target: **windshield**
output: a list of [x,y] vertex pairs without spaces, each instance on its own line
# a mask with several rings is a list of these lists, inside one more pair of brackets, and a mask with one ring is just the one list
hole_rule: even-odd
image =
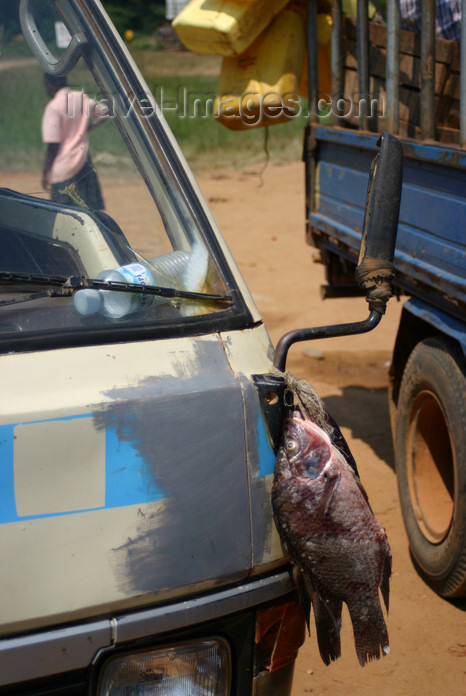
[[0,58],[1,129],[0,180],[0,341],[21,333],[22,338],[47,334],[60,344],[59,337],[82,336],[102,341],[129,329],[178,331],[181,323],[187,331],[199,331],[199,321],[212,329],[245,311],[211,229],[211,221],[195,191],[150,93],[140,81],[118,39],[100,14],[101,6],[91,0],[13,0],[3,4],[3,48]]

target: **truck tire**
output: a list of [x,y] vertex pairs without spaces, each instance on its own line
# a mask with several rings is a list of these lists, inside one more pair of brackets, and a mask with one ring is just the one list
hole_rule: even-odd
[[397,408],[395,455],[400,501],[413,560],[424,579],[439,595],[450,598],[466,596],[466,466],[465,435],[466,409],[465,405],[466,379],[461,367],[462,355],[456,356],[455,346],[440,338],[427,338],[415,347],[406,365],[401,383]]

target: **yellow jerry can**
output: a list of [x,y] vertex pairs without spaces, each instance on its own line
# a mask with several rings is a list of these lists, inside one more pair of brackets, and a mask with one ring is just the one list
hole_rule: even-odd
[[244,52],[290,0],[193,0],[177,15],[172,24],[179,38],[187,49],[197,53],[224,56],[234,56]]
[[254,43],[240,56],[223,59],[214,108],[214,114],[222,124],[234,130],[277,124],[296,116],[300,109],[299,96],[299,87],[305,52],[305,31],[304,16],[298,9],[284,9]]

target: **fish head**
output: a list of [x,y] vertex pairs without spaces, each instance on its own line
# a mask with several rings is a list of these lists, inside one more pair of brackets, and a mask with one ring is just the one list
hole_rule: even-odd
[[332,447],[330,439],[320,427],[308,420],[303,419],[299,412],[294,412],[292,417],[287,419],[285,426],[284,444],[283,446],[292,474],[312,479],[316,479],[323,471],[332,458]]

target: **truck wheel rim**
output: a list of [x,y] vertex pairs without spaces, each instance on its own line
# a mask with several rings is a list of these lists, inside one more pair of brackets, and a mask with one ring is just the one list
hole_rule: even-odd
[[441,404],[432,392],[425,390],[418,395],[413,405],[411,422],[409,431],[407,459],[408,465],[408,479],[411,502],[416,520],[422,533],[429,542],[436,544],[441,543],[447,536],[453,519],[454,503],[454,466],[451,442],[447,422]]

